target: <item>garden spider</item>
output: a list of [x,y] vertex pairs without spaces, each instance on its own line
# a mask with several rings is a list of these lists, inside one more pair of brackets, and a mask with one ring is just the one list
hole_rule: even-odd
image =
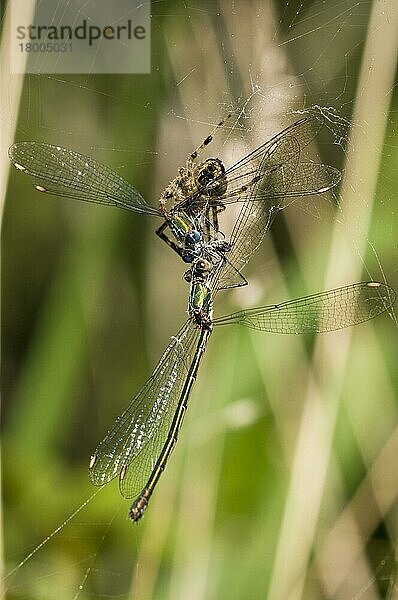
[[[225,123],[230,118],[230,114],[218,123],[213,130],[188,157],[184,167],[180,167],[178,176],[172,180],[162,193],[159,202],[160,208],[165,217],[165,222],[156,230],[156,234],[186,261],[190,262],[189,248],[201,239],[204,233],[204,240],[207,244],[212,241],[211,226],[216,234],[219,234],[218,213],[226,208],[222,201],[227,188],[226,170],[221,160],[217,158],[210,158],[198,164],[195,161],[202,152],[213,140],[216,133]],[[167,228],[171,229],[173,237],[179,239],[181,230],[185,228],[185,240],[182,240],[182,247],[164,233]],[[168,203],[172,203],[170,209],[166,208]],[[184,247],[188,245],[188,253]],[[210,222],[210,212],[212,217]]]

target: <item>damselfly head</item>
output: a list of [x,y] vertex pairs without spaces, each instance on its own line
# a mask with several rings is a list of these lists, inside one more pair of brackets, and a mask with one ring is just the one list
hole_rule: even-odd
[[194,246],[197,243],[201,241],[202,237],[201,233],[197,230],[193,229],[186,234],[185,239],[186,245],[190,246]]

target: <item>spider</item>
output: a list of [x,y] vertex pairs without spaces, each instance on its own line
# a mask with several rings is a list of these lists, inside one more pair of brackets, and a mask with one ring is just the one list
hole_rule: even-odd
[[[226,118],[219,122],[214,129],[188,157],[185,166],[179,168],[178,176],[172,180],[162,193],[159,200],[160,209],[165,217],[165,222],[156,230],[156,234],[187,262],[192,262],[202,256],[204,248],[208,249],[212,258],[212,250],[221,251],[227,251],[230,247],[226,242],[217,244],[216,236],[219,234],[218,213],[226,208],[222,201],[228,188],[225,166],[219,158],[209,158],[198,164],[196,160],[207,146],[212,142],[217,131],[221,128],[232,115],[228,114]],[[180,246],[164,233],[167,228],[171,229],[172,235],[180,242]],[[212,226],[215,235],[210,234]],[[212,223],[210,219],[210,212],[212,216]]]

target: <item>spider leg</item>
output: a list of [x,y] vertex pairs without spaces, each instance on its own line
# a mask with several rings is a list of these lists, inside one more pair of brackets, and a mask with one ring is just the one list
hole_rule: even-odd
[[217,132],[225,123],[231,116],[231,114],[229,114],[215,126],[213,130],[193,152],[189,156],[187,161],[188,165],[192,166],[192,165],[196,159],[207,145],[213,141],[214,136]]
[[210,216],[209,214],[211,209],[209,206],[206,211],[206,217],[204,221],[204,228],[205,238],[207,242],[210,242],[211,238],[211,234],[210,227],[211,227]]
[[213,226],[216,233],[218,233],[219,230],[218,213],[219,212],[225,208],[221,209],[217,206],[216,205],[212,205],[211,209],[212,213]]
[[177,244],[164,233],[165,229],[168,227],[168,223],[169,222],[165,221],[162,224],[155,232],[160,238],[163,241],[175,252],[181,257],[183,257],[184,251],[181,247]]
[[214,202],[211,206],[212,210],[212,217],[214,230],[218,233],[219,233],[219,225],[218,214],[222,212],[226,209],[226,205],[223,203],[222,198],[220,199],[214,200]]

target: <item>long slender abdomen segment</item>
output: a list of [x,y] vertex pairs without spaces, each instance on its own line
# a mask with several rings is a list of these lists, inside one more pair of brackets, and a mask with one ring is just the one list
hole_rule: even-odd
[[201,332],[193,359],[188,371],[171,426],[166,440],[156,463],[146,485],[129,509],[129,516],[134,522],[138,522],[147,508],[149,501],[156,486],[178,439],[178,434],[183,421],[192,387],[196,379],[197,374],[201,358],[205,351],[208,339],[211,333],[211,328],[203,328]]

